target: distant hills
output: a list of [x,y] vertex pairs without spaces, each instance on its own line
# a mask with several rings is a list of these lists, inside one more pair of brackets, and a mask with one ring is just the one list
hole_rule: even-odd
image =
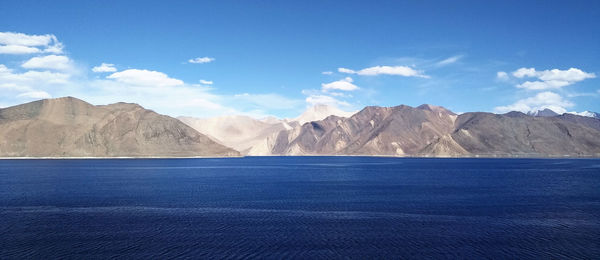
[[[255,119],[252,133],[261,133],[252,137],[252,145],[247,144],[240,151],[246,155],[361,155],[447,157],[573,157],[600,156],[600,119],[572,114],[560,115],[548,109],[528,114],[513,112],[502,115],[478,112],[458,115],[442,107],[425,104],[417,107],[404,106],[386,107],[369,106],[349,117],[332,115],[323,119],[304,123],[285,121],[286,127],[276,125],[284,121],[266,123]],[[226,129],[238,129],[247,123],[237,124],[243,121],[231,119],[226,123],[211,125],[211,129],[222,132]],[[312,111],[329,110],[322,107],[318,109],[310,108],[304,114],[308,115]],[[201,132],[202,128],[189,124]],[[208,124],[195,121],[206,127]],[[212,119],[204,119],[207,123]],[[240,134],[239,139],[246,135]]]
[[95,106],[75,98],[67,97],[63,98],[41,100],[16,106],[0,109],[0,156],[5,157],[175,157],[202,156],[239,156],[238,152],[215,142],[177,119],[159,114],[135,104],[119,103],[103,106]]
[[178,117],[178,119],[204,134],[212,138],[217,142],[237,150],[248,155],[272,155],[272,151],[263,144],[272,134],[287,130],[291,130],[298,127],[307,122],[322,120],[329,116],[334,115],[344,117],[350,117],[354,112],[346,112],[330,106],[324,105],[316,105],[309,108],[298,117],[291,119],[279,119],[271,117],[260,120],[252,118],[247,116],[237,115],[208,118]]
[[450,157],[600,157],[600,120],[591,111],[585,116],[574,114],[558,114],[548,109],[527,114],[516,112],[501,114],[475,112],[458,115],[442,107],[425,104],[417,107],[403,105],[392,107],[369,106],[355,113],[350,113],[322,105],[310,108],[299,117],[292,119],[278,119],[274,118],[256,119],[245,116],[227,116],[203,119],[188,117],[174,118],[159,114],[135,104],[119,103],[103,106],[94,106],[76,98],[67,97],[37,101],[0,110],[0,157],[105,157],[128,156],[136,157],[153,156],[177,157],[200,156],[276,155],[366,155],[389,156]]
[[225,145],[243,153],[248,154],[250,149],[257,146],[258,143],[273,133],[299,126],[298,122],[288,122],[284,120],[278,120],[271,118],[267,120],[260,120],[245,116],[232,115],[234,116],[225,116],[201,119],[190,117],[178,117],[178,119],[200,132],[208,136],[218,143]]

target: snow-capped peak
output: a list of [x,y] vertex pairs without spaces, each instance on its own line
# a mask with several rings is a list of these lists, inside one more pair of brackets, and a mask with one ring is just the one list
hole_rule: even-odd
[[567,112],[567,113],[576,115],[590,117],[600,119],[600,114],[595,112],[588,111],[578,112],[572,111],[574,112]]
[[558,116],[559,114],[548,108],[546,108],[542,110],[532,111],[528,112],[527,114],[531,116],[542,117],[551,117]]

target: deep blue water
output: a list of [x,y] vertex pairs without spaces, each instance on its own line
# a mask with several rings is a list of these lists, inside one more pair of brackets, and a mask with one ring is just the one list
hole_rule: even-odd
[[600,259],[600,160],[526,159],[424,159],[345,157],[255,157],[224,159],[135,159],[103,160],[0,160],[0,259],[15,258],[161,258],[183,257],[194,258],[399,258],[571,258]]

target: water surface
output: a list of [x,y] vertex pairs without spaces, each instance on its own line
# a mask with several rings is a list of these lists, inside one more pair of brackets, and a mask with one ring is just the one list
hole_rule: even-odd
[[434,159],[343,157],[250,157],[223,159],[12,160],[0,160],[0,258],[167,258],[178,257],[201,258],[544,258],[600,258],[600,159]]

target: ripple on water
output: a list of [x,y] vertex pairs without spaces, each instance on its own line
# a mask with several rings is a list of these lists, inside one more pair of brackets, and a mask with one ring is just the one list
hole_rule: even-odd
[[542,259],[565,258],[598,259],[600,255],[600,181],[598,160],[530,160],[375,158],[262,158],[170,160],[71,160],[0,161],[0,259],[44,258],[160,258],[302,258],[354,258],[361,259],[384,258],[493,258],[506,259],[529,258]]

